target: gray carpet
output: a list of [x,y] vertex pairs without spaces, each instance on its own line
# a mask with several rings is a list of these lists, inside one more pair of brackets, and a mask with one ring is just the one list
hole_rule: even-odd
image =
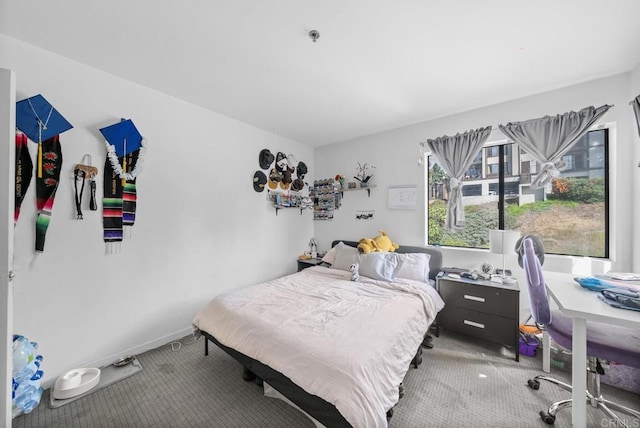
[[[40,405],[31,414],[18,416],[13,422],[13,427],[54,427],[74,428],[133,427],[138,428],[155,427],[288,427],[313,428],[313,424],[299,412],[279,400],[263,397],[261,387],[241,380],[241,368],[238,363],[214,345],[210,345],[210,356],[203,356],[203,338],[196,342],[190,335],[182,339],[180,349],[167,345],[137,356],[144,369],[139,373],[57,409],[49,409],[47,390]],[[411,427],[546,427],[537,414],[552,401],[569,397],[566,392],[553,385],[543,384],[538,392],[526,387],[526,380],[541,372],[541,359],[522,356],[520,364],[514,361],[509,351],[499,346],[445,332],[438,338],[434,338],[435,349],[425,349],[423,363],[418,369],[410,368],[405,381],[405,395],[396,407],[390,423],[390,428]],[[603,394],[633,408],[640,408],[640,396],[604,385]],[[599,412],[589,408],[589,427],[609,427],[614,426]],[[571,427],[570,411],[562,411],[556,422],[555,427]],[[570,383],[570,374],[554,369],[552,374]],[[640,421],[627,419],[630,426],[640,426]]]

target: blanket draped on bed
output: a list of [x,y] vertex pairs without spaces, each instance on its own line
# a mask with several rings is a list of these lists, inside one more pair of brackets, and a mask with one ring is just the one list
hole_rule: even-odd
[[311,267],[300,272],[260,284],[220,294],[195,316],[194,325],[196,335],[202,330],[214,336],[219,342],[261,362],[282,373],[307,392],[316,395],[333,404],[352,426],[387,427],[386,412],[396,404],[399,398],[399,387],[429,327],[443,303],[436,291],[426,283],[408,280],[396,280],[401,282],[389,283],[362,277],[359,282],[350,281],[350,272],[322,267]]

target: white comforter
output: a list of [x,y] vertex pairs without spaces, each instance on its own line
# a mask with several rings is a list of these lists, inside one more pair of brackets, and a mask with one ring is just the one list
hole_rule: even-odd
[[350,272],[322,267],[310,267],[300,272],[260,284],[246,287],[219,295],[197,314],[193,322],[196,334],[201,330],[210,333],[221,343],[263,363],[285,375],[309,393],[316,395],[333,404],[353,427],[387,427],[386,413],[398,400],[398,387],[404,377],[428,327],[444,304],[435,290],[427,284],[409,280],[393,283],[388,283],[363,277],[357,282],[350,281]]

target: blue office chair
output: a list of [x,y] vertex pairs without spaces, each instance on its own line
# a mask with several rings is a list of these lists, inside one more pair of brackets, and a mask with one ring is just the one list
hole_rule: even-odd
[[[588,358],[586,399],[589,404],[600,409],[620,427],[628,426],[610,408],[621,411],[640,419],[640,412],[602,398],[600,390],[600,375],[604,373],[600,360],[614,361],[633,367],[640,367],[640,331],[601,323],[587,322],[587,352]],[[525,238],[522,243],[523,247],[522,261],[525,273],[532,316],[544,334],[548,334],[559,345],[571,349],[572,341],[572,320],[559,311],[550,309],[548,297],[540,262],[534,251],[532,238]],[[558,411],[571,405],[572,399],[567,399],[552,404],[547,411],[539,411],[543,421],[550,425],[554,423]],[[571,385],[545,375],[539,375],[528,381],[528,385],[538,391],[541,379],[558,385],[568,391],[572,389]],[[547,345],[543,351],[548,362],[549,350]]]

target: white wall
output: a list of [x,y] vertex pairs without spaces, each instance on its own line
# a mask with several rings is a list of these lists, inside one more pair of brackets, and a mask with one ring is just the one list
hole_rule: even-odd
[[[336,212],[332,222],[315,221],[315,233],[320,241],[320,248],[328,248],[332,239],[357,239],[376,236],[379,229],[385,229],[391,238],[400,244],[421,245],[425,244],[424,169],[417,164],[419,143],[429,139],[490,125],[495,128],[489,140],[506,138],[497,128],[498,124],[529,119],[579,109],[590,105],[615,104],[603,118],[602,122],[615,122],[615,139],[612,145],[612,200],[612,237],[611,242],[612,264],[579,257],[546,257],[545,269],[568,272],[599,271],[612,269],[626,271],[632,268],[632,236],[628,232],[632,226],[631,210],[634,191],[627,185],[637,169],[634,134],[628,103],[631,98],[629,91],[629,73],[552,91],[414,125],[351,141],[345,144],[327,146],[316,150],[316,177],[332,177],[341,172],[350,179],[358,162],[367,162],[376,166],[376,173],[372,181],[379,186],[371,192],[371,198],[367,198],[366,192],[346,193],[341,210]],[[444,265],[472,268],[485,261],[499,266],[502,262],[500,256],[490,254],[487,250],[459,250],[443,248]],[[419,193],[418,208],[410,212],[386,209],[388,185],[417,184]],[[374,221],[355,221],[355,212],[361,209],[375,209]],[[517,267],[515,255],[507,260],[507,266]],[[517,268],[516,276],[523,273]]]
[[[313,181],[313,149],[214,113],[5,36],[0,36],[0,66],[16,71],[18,100],[41,93],[75,126],[61,135],[64,163],[44,253],[35,255],[35,180],[28,191],[15,232],[15,331],[39,343],[39,351],[44,357],[45,385],[70,368],[111,363],[115,358],[161,344],[190,332],[191,322],[197,310],[222,291],[296,271],[296,256],[305,250],[314,230],[311,211],[281,210],[277,217],[263,194],[254,192],[251,179],[258,167],[258,153],[262,148],[294,154],[311,168],[307,178]],[[72,170],[89,153],[102,174],[106,151],[98,130],[122,118],[131,118],[149,143],[148,156],[138,182],[138,209],[132,239],[123,241],[121,254],[107,257],[102,239],[102,175],[97,179],[99,211],[89,211],[85,193],[84,220],[75,220]],[[35,158],[36,145],[30,145]]]

